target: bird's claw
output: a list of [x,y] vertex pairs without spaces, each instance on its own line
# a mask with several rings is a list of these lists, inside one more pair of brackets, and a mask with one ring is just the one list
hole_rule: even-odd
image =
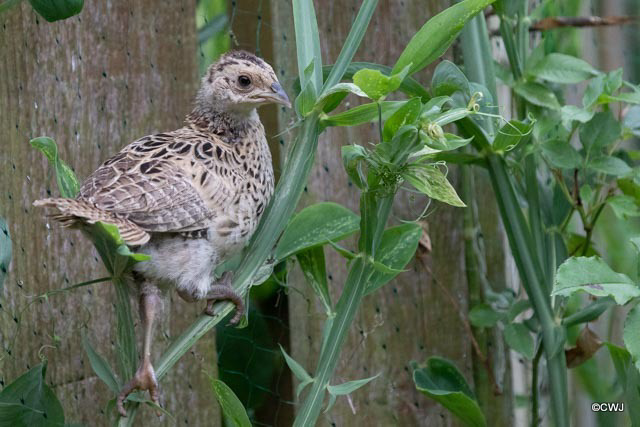
[[217,284],[212,285],[206,297],[207,299],[207,305],[204,311],[204,313],[211,316],[215,316],[214,307],[215,302],[219,300],[230,300],[235,306],[235,314],[229,323],[232,325],[237,325],[245,313],[245,306],[242,297],[235,291],[231,285],[231,272],[226,272]]
[[138,369],[134,376],[121,390],[117,398],[117,407],[118,411],[122,417],[126,417],[127,413],[124,407],[124,403],[128,395],[137,390],[143,391],[148,390],[150,394],[151,401],[155,404],[159,406],[158,393],[158,385],[153,367],[150,363],[143,363]]

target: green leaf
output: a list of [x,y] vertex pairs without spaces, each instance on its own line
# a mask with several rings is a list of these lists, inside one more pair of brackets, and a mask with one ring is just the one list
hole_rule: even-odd
[[[376,261],[397,271],[403,269],[413,258],[422,234],[422,229],[417,223],[407,223],[399,226],[391,227],[383,232],[377,252],[377,257]],[[376,271],[370,277],[366,292],[368,294],[373,292],[381,287],[392,279],[398,274],[397,272],[387,273]]]
[[466,380],[453,363],[445,359],[432,357],[427,360],[426,367],[414,370],[413,377],[416,388],[422,393],[435,400],[457,417],[467,426],[476,426],[481,427],[486,426],[486,420]]
[[621,134],[621,127],[610,111],[606,112],[600,112],[595,114],[592,119],[585,123],[580,125],[579,133],[581,142],[584,148],[588,151],[595,149],[599,149],[609,145],[618,139]]
[[469,81],[459,68],[454,64],[448,60],[444,60],[438,64],[433,75],[431,85],[434,95],[438,97],[443,96],[449,96],[459,91],[468,96],[470,96],[470,92]]
[[567,129],[571,129],[572,122],[577,121],[581,123],[585,123],[591,120],[596,112],[591,111],[571,105],[564,105],[561,109],[561,114],[563,126]]
[[619,158],[610,156],[601,156],[592,159],[589,161],[587,167],[593,170],[607,174],[617,176],[623,176],[628,174],[633,171],[630,166],[623,160]]
[[3,294],[3,290],[4,282],[7,277],[12,255],[12,243],[10,234],[8,226],[4,218],[0,216],[0,296],[4,295]]
[[539,83],[531,82],[519,82],[514,87],[515,92],[524,99],[532,104],[551,109],[552,110],[560,110],[560,105],[554,93],[545,86]]
[[84,0],[29,0],[29,2],[36,12],[49,22],[52,22],[65,19],[80,13],[82,10],[84,4]]
[[85,331],[82,332],[82,343],[89,360],[91,366],[95,374],[108,386],[110,390],[117,394],[119,393],[121,388],[119,383],[108,364],[102,356],[95,351],[86,335]]
[[627,315],[624,325],[623,334],[623,339],[626,349],[628,350],[637,369],[640,370],[640,306],[637,305],[631,309]]
[[482,303],[474,306],[469,312],[469,320],[471,324],[477,327],[482,328],[487,328],[495,326],[498,322],[500,320],[504,317],[503,314],[496,311],[487,304]]
[[347,395],[353,392],[367,384],[378,377],[380,374],[364,379],[350,381],[339,385],[328,385],[327,390],[330,396],[329,401],[327,407],[324,412],[328,412],[332,408],[337,396]]
[[615,305],[615,301],[610,297],[598,299],[582,309],[564,318],[562,324],[569,327],[579,324],[586,323],[596,320],[599,316],[611,306]]
[[637,426],[640,421],[640,395],[639,391],[640,381],[640,374],[634,365],[630,354],[626,349],[614,345],[610,343],[605,343],[609,351],[616,373],[617,380],[621,385],[625,402],[625,410],[628,410],[632,425]]
[[623,305],[633,298],[640,296],[640,288],[625,274],[615,272],[598,256],[592,257],[572,257],[566,260],[558,269],[551,295],[569,296],[578,291],[584,291],[592,295],[599,297],[612,296],[618,305]]
[[604,85],[605,75],[601,74],[591,80],[587,86],[583,95],[583,106],[586,108],[590,108],[596,103],[598,99],[602,94],[604,90]]
[[295,100],[295,107],[298,114],[302,117],[304,117],[310,114],[316,104],[316,99],[317,93],[311,77],[313,73],[314,62],[311,62],[304,71],[305,79],[305,83],[300,93]]
[[294,375],[299,381],[308,382],[314,381],[313,379],[300,364],[291,357],[287,353],[281,345],[279,345],[281,351],[283,355],[288,366]]
[[324,202],[312,205],[302,210],[291,219],[278,243],[275,253],[276,262],[281,261],[287,257],[302,250],[315,246],[324,244],[330,241],[338,241],[357,231],[359,227],[360,217],[350,210],[338,204],[329,202]]
[[510,306],[507,312],[507,321],[511,322],[520,314],[527,309],[531,308],[531,303],[527,300],[518,300]]
[[341,147],[341,151],[344,168],[352,182],[360,189],[364,189],[365,185],[366,179],[362,170],[362,160],[366,159],[367,155],[367,151],[364,147],[357,145],[347,145]]
[[4,421],[2,425],[33,427],[46,427],[64,425],[65,420],[62,406],[50,386],[45,383],[46,362],[37,365],[6,386],[0,393],[0,421]]
[[533,125],[529,123],[524,123],[516,120],[512,120],[506,124],[501,128],[496,136],[492,145],[493,150],[498,153],[503,153],[511,150],[520,143],[521,140],[529,136]]
[[504,334],[505,341],[509,347],[529,359],[532,359],[534,355],[534,341],[527,327],[521,323],[512,323],[505,325]]
[[251,427],[251,423],[244,407],[233,391],[223,382],[217,379],[212,379],[212,385],[214,393],[219,403],[226,420],[231,422],[231,427]]
[[628,217],[635,217],[640,216],[640,210],[634,198],[630,196],[622,194],[623,195],[615,195],[607,199],[607,203],[613,210],[617,217],[624,219]]
[[[319,94],[322,87],[322,60],[317,22],[313,0],[292,0],[293,13],[299,77],[303,89],[309,81],[314,94]],[[311,72],[306,73],[310,66]]]
[[315,108],[320,108],[324,109],[324,105],[332,103],[332,98],[338,95],[343,95],[351,93],[361,97],[367,97],[366,93],[363,92],[359,87],[352,83],[346,83],[342,82],[335,85],[329,89],[321,96],[320,96],[316,102]]
[[315,246],[306,250],[296,253],[302,272],[316,294],[320,299],[325,307],[326,311],[329,315],[332,311],[332,307],[330,295],[328,289],[324,251],[323,246]]
[[402,173],[402,177],[414,186],[417,190],[433,199],[438,200],[453,206],[462,207],[466,206],[459,197],[455,190],[437,166],[433,165],[422,165],[412,164],[406,172]]
[[[378,110],[378,105],[375,103],[369,103],[367,104],[361,105],[348,110],[341,113],[330,116],[325,116],[321,121],[322,125],[329,127],[330,126],[355,126],[371,122],[377,122],[379,117]],[[405,101],[384,101],[380,103],[382,111],[382,119],[386,120],[396,111],[405,104]]]
[[545,141],[541,146],[544,156],[554,167],[562,169],[574,169],[579,167],[583,161],[582,157],[575,148],[573,148],[569,142],[565,140],[552,140],[548,141]]
[[551,53],[536,63],[529,73],[534,76],[541,79],[556,83],[565,84],[570,84],[577,83],[595,76],[600,73],[584,60],[568,55],[557,53]]
[[68,165],[59,159],[57,146],[54,140],[48,137],[38,137],[30,141],[30,144],[35,148],[39,150],[44,154],[55,169],[58,188],[62,197],[69,198],[75,198],[80,188],[78,181],[74,173]]
[[434,136],[432,137],[425,132],[421,130],[419,134],[421,140],[426,146],[426,147],[412,154],[411,157],[416,157],[424,155],[429,155],[444,151],[451,151],[469,144],[473,139],[473,137],[469,138],[462,138],[454,134],[446,133],[439,137]]
[[379,70],[365,69],[360,70],[354,74],[353,79],[354,84],[360,88],[370,98],[375,101],[379,101],[383,100],[385,96],[399,88],[402,82],[409,72],[408,66],[390,76],[383,75]]
[[623,120],[623,125],[631,131],[634,136],[639,137],[640,135],[640,106],[631,106],[626,113]]
[[409,74],[413,74],[429,65],[444,53],[454,41],[464,26],[472,17],[495,0],[464,0],[450,7],[428,20],[422,27],[411,39],[401,54],[393,68],[394,73],[410,65]]
[[386,141],[390,141],[398,130],[405,125],[413,124],[417,119],[422,107],[421,99],[418,96],[408,101],[400,108],[385,122],[383,130],[383,139]]

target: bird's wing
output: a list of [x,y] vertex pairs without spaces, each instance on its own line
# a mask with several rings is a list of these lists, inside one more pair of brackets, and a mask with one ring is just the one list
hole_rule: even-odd
[[[184,167],[190,163],[187,159],[191,157],[195,138],[187,138],[177,133],[167,133],[145,137],[131,144],[98,168],[83,184],[80,190],[80,198],[94,204],[97,208],[130,220],[145,230],[160,232],[193,230],[208,227],[214,218],[215,212],[208,206],[193,180],[196,175]],[[216,180],[221,178],[211,173],[209,180]],[[223,196],[226,191],[221,191],[218,196]],[[217,200],[224,203],[228,200]]]

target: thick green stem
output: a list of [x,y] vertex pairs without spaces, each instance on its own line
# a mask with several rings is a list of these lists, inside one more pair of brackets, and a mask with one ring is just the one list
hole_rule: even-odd
[[540,268],[540,260],[532,250],[533,246],[526,221],[518,203],[503,160],[496,155],[492,154],[487,156],[490,175],[511,249],[524,286],[542,328],[542,337],[547,363],[553,417],[556,427],[569,426],[567,378],[567,367],[563,350],[564,337],[561,326],[557,323],[553,315],[551,304]]

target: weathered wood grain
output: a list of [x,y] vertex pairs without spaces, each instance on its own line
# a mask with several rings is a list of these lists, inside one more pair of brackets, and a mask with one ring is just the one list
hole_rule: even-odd
[[[85,177],[103,161],[129,142],[148,133],[173,129],[179,126],[190,107],[197,85],[196,47],[194,2],[118,1],[85,1],[85,8],[79,16],[60,22],[48,23],[34,13],[26,1],[0,17],[0,213],[9,222],[14,244],[14,256],[0,312],[0,381],[5,385],[46,355],[49,361],[47,378],[62,401],[67,420],[92,425],[107,425],[103,411],[112,394],[93,374],[81,344],[81,332],[85,327],[93,344],[115,366],[114,350],[115,320],[113,303],[115,295],[109,282],[42,300],[34,300],[33,296],[89,279],[105,276],[105,272],[90,244],[77,232],[62,230],[47,221],[31,204],[34,199],[57,194],[52,173],[43,156],[30,147],[28,140],[44,134],[58,141],[61,157],[73,167],[80,178]],[[161,384],[161,402],[175,417],[175,422],[166,418],[158,420],[152,411],[146,410],[139,414],[138,425],[165,424],[218,425],[219,419],[208,379],[202,371],[215,372],[214,341],[211,335],[199,343],[173,370]],[[180,333],[203,308],[170,298],[165,304],[163,321],[156,331],[155,357],[166,347],[171,337]]]

